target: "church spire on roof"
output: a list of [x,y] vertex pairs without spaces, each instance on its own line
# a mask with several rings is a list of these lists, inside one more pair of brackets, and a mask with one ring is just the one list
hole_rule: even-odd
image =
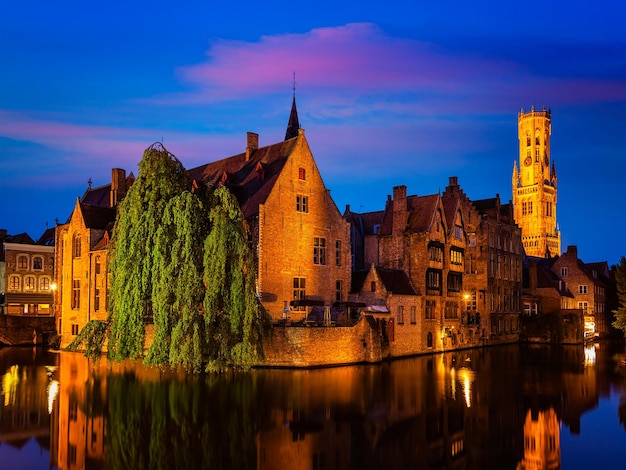
[[300,127],[296,105],[295,92],[296,85],[295,76],[295,71],[293,77],[293,97],[291,110],[286,132],[285,141],[298,136],[298,131]]

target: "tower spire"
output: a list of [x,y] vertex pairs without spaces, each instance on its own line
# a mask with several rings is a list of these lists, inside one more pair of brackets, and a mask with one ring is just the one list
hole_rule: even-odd
[[287,140],[298,136],[298,131],[300,128],[296,104],[295,90],[296,92],[295,70],[293,73],[293,83],[292,81],[293,94],[292,105],[288,123],[284,141]]

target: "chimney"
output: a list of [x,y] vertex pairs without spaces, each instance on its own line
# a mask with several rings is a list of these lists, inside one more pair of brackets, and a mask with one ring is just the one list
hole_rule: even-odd
[[246,161],[250,161],[251,154],[259,148],[258,141],[258,137],[259,137],[257,133],[249,132],[247,132],[247,144],[246,148],[245,157]]
[[458,177],[456,176],[450,176],[449,179],[449,186],[458,186]]
[[393,188],[393,199],[392,203],[393,207],[392,224],[392,232],[403,232],[405,231],[408,218],[406,186],[402,185]]
[[110,207],[116,207],[119,202],[123,199],[126,194],[127,190],[126,185],[126,179],[125,170],[117,168],[112,168],[112,175],[110,195]]
[[574,258],[574,259],[578,259],[577,252],[577,246],[575,245],[571,245],[567,247],[567,254],[571,254]]

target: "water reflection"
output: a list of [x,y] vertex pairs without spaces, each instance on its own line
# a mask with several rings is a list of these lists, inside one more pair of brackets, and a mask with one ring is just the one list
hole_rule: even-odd
[[[105,362],[91,363],[80,354],[63,353],[27,364],[23,359],[2,363],[2,410],[0,427],[2,442],[16,442],[17,436],[40,436],[50,450],[50,465],[62,469],[89,468],[202,468],[387,469],[412,467],[440,469],[555,469],[561,466],[561,430],[584,435],[579,418],[597,408],[601,397],[624,392],[625,377],[612,360],[613,350],[604,345],[592,352],[581,347],[499,347],[397,361],[390,364],[314,370],[257,370],[247,374],[201,377],[184,375],[130,363],[111,365]],[[621,407],[611,413],[616,422],[626,414]],[[33,426],[23,426],[27,416]]]

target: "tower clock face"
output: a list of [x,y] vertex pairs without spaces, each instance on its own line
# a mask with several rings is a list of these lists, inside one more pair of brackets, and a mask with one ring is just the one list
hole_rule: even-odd
[[530,166],[532,162],[532,161],[531,157],[526,157],[526,159],[524,161],[524,165],[526,166]]

